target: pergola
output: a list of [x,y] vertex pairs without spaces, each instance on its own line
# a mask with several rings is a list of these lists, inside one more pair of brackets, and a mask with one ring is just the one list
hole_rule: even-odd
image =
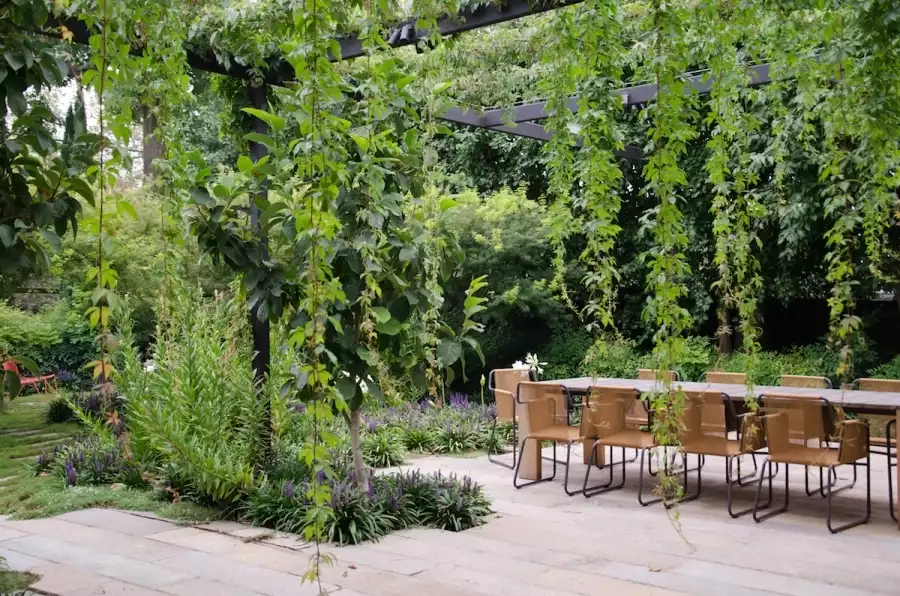
[[[544,141],[550,140],[552,134],[540,122],[550,116],[545,100],[519,104],[510,108],[464,109],[455,107],[438,117],[449,122]],[[581,3],[584,0],[506,0],[503,6],[488,5],[462,10],[458,14],[440,18],[437,22],[440,36],[449,36]],[[264,111],[268,106],[268,86],[286,86],[294,80],[293,67],[279,56],[269,59],[261,84],[254,82],[247,90],[251,106]],[[255,309],[250,313],[254,349],[253,368],[257,377],[262,378],[268,371],[270,360],[270,328],[268,320],[261,319]],[[205,53],[185,47],[187,64],[195,69],[221,75],[253,81],[250,67],[236,64],[227,67]],[[390,47],[397,48],[414,44],[432,35],[431,31],[417,28],[416,20],[412,19],[399,24],[388,31],[384,41]],[[641,84],[618,89],[614,93],[621,97],[623,107],[643,105],[656,99],[658,91],[656,84]],[[70,32],[72,41],[83,44],[89,43],[91,31],[84,22],[71,19],[51,19],[40,33],[53,35],[51,31],[63,26]],[[364,56],[363,42],[357,35],[338,38],[342,60]],[[690,92],[707,93],[714,83],[707,71],[686,74]],[[770,69],[767,63],[747,68],[752,85],[761,85],[770,82]],[[250,157],[255,164],[268,153],[267,146],[251,140],[249,146]],[[618,155],[624,159],[639,160],[643,158],[642,150],[629,145]],[[267,133],[267,124],[253,116],[248,132]],[[260,213],[255,203],[251,202],[251,225],[258,230]],[[567,103],[569,109],[577,112],[579,97],[571,97]],[[267,191],[263,186],[258,195],[266,197]],[[141,53],[140,48],[133,49],[131,53]],[[265,246],[266,239],[260,237],[260,242]]]

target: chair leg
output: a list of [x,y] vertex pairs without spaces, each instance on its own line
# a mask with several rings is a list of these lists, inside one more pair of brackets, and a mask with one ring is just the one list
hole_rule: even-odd
[[[849,488],[853,485],[845,486],[838,490],[832,490],[830,483],[826,488],[827,497],[826,516],[826,525],[831,533],[837,533],[869,522],[871,515],[871,455],[867,453],[866,460],[866,464],[859,464],[866,466],[866,513],[863,518],[851,521],[843,525],[836,527],[832,526],[832,498],[835,493]],[[829,474],[834,471],[836,473],[833,466],[829,468]]]
[[[755,506],[748,507],[747,509],[736,512],[733,509],[733,490],[735,485],[743,487],[744,483],[748,483],[752,480],[756,480],[756,469],[752,477],[741,478],[739,474],[737,479],[733,479],[733,475],[732,470],[734,461],[737,460],[738,464],[738,475],[739,473],[741,456],[730,456],[726,458],[726,476],[728,513],[733,518],[737,518],[754,512]],[[777,472],[777,463],[775,474],[770,474],[768,478],[769,488],[769,493],[767,502],[758,509],[766,509],[771,506],[772,498],[772,478]],[[761,476],[760,480],[764,480]]]
[[[684,481],[683,486],[685,493],[681,498],[673,501],[667,501],[663,504],[667,510],[679,504],[696,500],[700,496],[702,489],[702,468],[704,464],[704,456],[697,454],[697,467],[692,469],[688,469],[688,463],[689,455],[685,454],[683,457],[683,473]],[[689,486],[689,472],[697,471],[697,488],[695,493],[690,495],[687,494]]]
[[[568,496],[573,496],[577,494],[583,494],[584,489],[580,490],[570,491],[568,482],[569,476],[570,467],[571,449],[573,441],[569,441],[566,446],[567,450],[566,462],[565,465],[566,469],[564,477],[564,490]],[[590,464],[587,468],[590,469]]]
[[[521,453],[516,466],[513,481],[514,487],[518,489],[538,483],[551,481],[555,478],[556,472],[556,460],[555,455],[556,447],[556,443],[554,443],[553,474],[549,477],[531,481],[521,484],[517,483],[521,465],[524,458]],[[524,449],[529,440],[536,440],[526,437],[522,443],[522,453],[524,453]]]
[[[588,480],[591,468],[594,467],[598,447],[603,449],[603,446],[595,442],[592,450],[591,455],[585,476],[584,486],[582,492],[587,499],[595,495],[620,489],[624,486],[626,478],[626,466],[627,462],[625,454],[625,448],[622,448],[622,461],[618,463],[613,461],[613,452],[614,448],[610,446],[610,463],[599,468],[609,468],[609,477],[606,483],[588,487]],[[615,467],[621,464],[621,479],[619,483],[614,485],[614,475]]]
[[[653,499],[645,502],[643,499],[643,490],[644,468],[644,460],[647,450],[643,449],[640,454],[640,467],[638,491],[638,500],[641,505],[645,507],[662,501],[662,498]],[[649,464],[648,466],[648,472],[649,470]]]
[[737,462],[737,484],[743,487],[745,482],[749,483],[755,481],[755,477],[759,470],[757,462],[755,457],[756,453],[750,453],[753,464],[753,472],[750,476],[744,477],[741,476],[741,459],[742,458],[738,457]]
[[[489,448],[488,452],[488,460],[492,463],[509,469],[516,470],[517,443],[516,438],[515,417],[513,420],[513,430],[512,453],[513,456],[511,465],[497,459],[493,458]],[[497,425],[497,416],[494,416],[490,430],[491,444],[493,444],[493,442]]]
[[893,469],[897,467],[896,460],[893,464],[891,460],[897,457],[891,454],[891,429],[896,427],[896,417],[887,423],[885,427],[886,443],[887,468],[888,480],[889,502],[889,510],[891,518],[896,522],[898,521],[895,509],[894,496],[893,492],[894,474]]
[[769,501],[766,506],[771,505],[773,499],[772,494],[772,463],[767,457],[762,466],[763,472],[760,476],[758,481],[756,499],[753,512],[754,521],[758,523],[787,511],[789,506],[789,465],[785,464],[785,495],[783,505],[778,509],[769,512],[764,515],[758,515],[758,512],[764,507],[760,507],[760,498],[763,481],[767,478],[765,471],[768,466],[769,473],[768,475],[769,483]]

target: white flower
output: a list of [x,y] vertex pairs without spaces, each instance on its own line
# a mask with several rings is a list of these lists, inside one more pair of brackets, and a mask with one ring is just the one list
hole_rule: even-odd
[[512,364],[512,368],[514,369],[523,370],[528,370],[530,367],[521,361],[517,361]]
[[547,366],[547,362],[540,361],[536,354],[526,354],[526,363],[528,368],[534,372],[539,375],[543,373],[543,366]]
[[144,364],[144,371],[147,372],[155,372],[156,368],[156,363],[152,360],[147,360]]

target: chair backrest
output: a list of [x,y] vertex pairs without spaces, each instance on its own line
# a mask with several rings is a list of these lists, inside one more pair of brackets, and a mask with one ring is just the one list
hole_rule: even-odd
[[[518,402],[527,404],[531,402],[548,402],[552,407],[553,415],[557,424],[567,424],[568,398],[568,393],[566,389],[563,385],[523,381],[518,384],[516,398]],[[530,422],[531,429],[534,430],[533,422]]]
[[782,375],[777,379],[776,384],[785,387],[805,388],[826,389],[832,389],[831,381],[827,377],[815,376],[789,375]]
[[[639,401],[640,394],[636,389],[626,387],[597,385],[589,389],[582,416],[582,434],[586,437],[602,438],[626,430],[626,415]],[[585,418],[593,428],[588,428],[584,422]]]
[[685,412],[682,426],[685,433],[682,438],[683,442],[708,438],[726,438],[729,425],[733,428],[736,417],[732,402],[724,393],[713,390],[704,390],[702,391],[685,391]]
[[13,359],[4,361],[2,366],[4,370],[14,372],[21,377],[16,363]]
[[[638,369],[637,374],[637,378],[640,380],[658,380],[658,369]],[[678,372],[673,370],[670,370],[665,373],[667,381],[675,382],[680,380]]]
[[516,398],[518,385],[521,381],[530,381],[529,370],[525,369],[495,369],[490,372],[492,383],[490,387],[494,396],[497,410],[497,419],[509,421],[513,420],[513,402]]
[[726,372],[718,371],[707,371],[704,376],[705,381],[709,383],[730,384],[746,384],[747,376],[745,373]]
[[782,451],[791,446],[809,446],[810,440],[820,443],[826,439],[826,429],[833,428],[835,414],[829,402],[820,396],[816,396],[781,393],[773,393],[762,396],[762,402],[766,416],[766,434],[770,452],[775,453],[776,449]]
[[900,380],[879,379],[871,378],[861,378],[855,380],[853,383],[853,388],[858,390],[867,391],[900,392]]

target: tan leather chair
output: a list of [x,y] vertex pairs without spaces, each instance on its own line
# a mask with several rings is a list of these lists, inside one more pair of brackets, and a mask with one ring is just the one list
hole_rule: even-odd
[[[728,513],[734,518],[753,512],[753,507],[739,512],[733,511],[733,486],[755,479],[756,466],[754,460],[754,474],[747,478],[740,478],[740,458],[744,455],[752,455],[766,446],[764,431],[761,423],[755,413],[736,414],[734,405],[727,395],[717,391],[685,391],[685,405],[681,425],[683,430],[680,438],[682,453],[698,456],[698,460],[704,456],[719,456],[725,458],[726,481],[728,492]],[[726,413],[733,419],[738,421],[736,438],[732,439],[717,430],[726,428]],[[692,500],[700,496],[702,484],[702,467],[698,461],[697,472],[697,492],[693,495],[685,497],[681,501]],[[732,471],[734,461],[738,462],[737,478],[733,478]],[[687,466],[685,466],[685,489],[687,489]]]
[[512,435],[512,464],[493,458],[489,448],[488,456],[489,462],[511,469],[516,467],[518,443],[516,435],[517,414],[516,409],[516,397],[519,383],[523,381],[530,381],[530,372],[526,369],[495,369],[490,372],[488,386],[494,397],[496,411],[490,428],[491,445],[494,444],[495,436],[498,420],[512,423],[513,428]]
[[568,411],[570,395],[565,386],[532,382],[520,382],[518,386],[516,403],[525,408],[528,416],[529,432],[523,439],[521,447],[523,452],[528,441],[537,441],[539,445],[545,441],[553,442],[553,473],[548,477],[523,483],[517,483],[523,458],[520,452],[512,484],[518,489],[541,482],[550,481],[555,478],[557,466],[557,444],[566,444],[566,452],[564,490],[570,496],[584,491],[569,491],[568,482],[572,445],[585,439],[583,429],[593,430],[583,419],[580,427],[572,426],[568,424]]
[[[891,417],[885,426],[885,437],[871,437],[870,452],[887,456],[888,464],[887,468],[889,495],[889,509],[892,519],[897,520],[893,495],[893,487],[897,462],[896,448],[897,446],[896,433],[892,432],[896,429],[896,417]],[[900,393],[900,380],[869,378],[859,378],[854,381],[851,386],[853,390],[892,392]],[[871,418],[870,424],[874,422]]]
[[832,389],[832,384],[830,378],[819,376],[783,375],[776,379],[776,385],[784,387],[804,388],[825,389]]
[[[787,511],[789,504],[789,465],[812,466],[827,470],[829,481],[824,486],[827,502],[826,525],[833,534],[868,522],[871,516],[871,474],[868,425],[858,420],[836,420],[836,413],[828,401],[820,397],[785,394],[768,394],[763,396],[764,422],[769,454],[763,464],[757,488],[756,506],[753,515],[755,521],[760,522]],[[860,464],[866,466],[866,516],[835,527],[832,523],[832,501],[833,495],[853,487],[857,480],[857,468]],[[782,507],[759,516],[759,501],[764,479],[768,478],[771,502],[772,463],[784,465],[785,489],[785,499]],[[803,428],[809,428],[808,418],[817,418],[820,422],[815,426],[826,427],[830,423],[836,427],[836,447],[818,445],[810,446],[808,441],[797,432],[796,420],[803,420]],[[853,465],[853,482],[840,488],[834,488],[831,479],[832,475],[836,478],[836,468],[842,465]],[[768,466],[769,474],[764,474]]]

